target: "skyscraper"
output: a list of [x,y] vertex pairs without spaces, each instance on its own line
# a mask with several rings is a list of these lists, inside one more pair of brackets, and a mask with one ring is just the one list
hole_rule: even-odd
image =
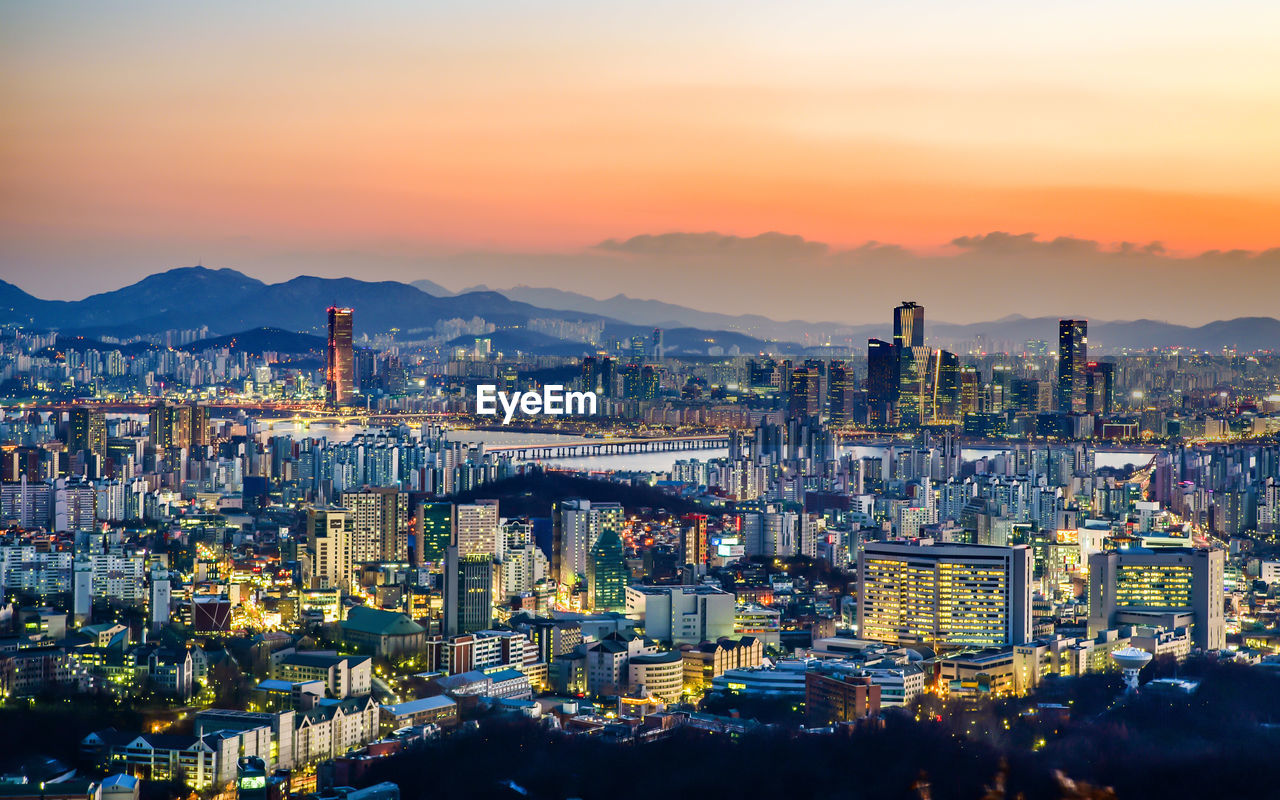
[[326,382],[327,400],[331,406],[338,407],[350,403],[354,393],[353,313],[353,309],[347,308],[329,307],[328,312],[328,341]]
[[407,561],[408,507],[408,495],[392,487],[367,487],[361,491],[350,491],[342,493],[342,505],[353,513],[356,534],[368,537],[379,561],[400,562]]
[[899,427],[911,428],[931,422],[930,349],[923,346],[909,346],[900,348],[895,346],[898,357],[898,379],[897,416]]
[[77,407],[71,411],[68,433],[68,449],[72,454],[83,451],[105,457],[106,453],[106,431],[105,414],[102,410]]
[[906,301],[894,309],[894,345],[900,348],[917,347],[924,347],[924,308],[914,302]]
[[788,391],[789,395],[788,416],[792,418],[801,418],[818,415],[822,408],[822,376],[817,367],[807,365],[792,371],[789,380]]
[[1087,320],[1060,320],[1058,359],[1058,411],[1065,413],[1085,413],[1086,407]]
[[485,555],[461,555],[456,545],[451,545],[446,549],[444,575],[445,589],[443,607],[445,635],[450,636],[474,632],[489,628],[492,623],[493,558]]
[[932,419],[936,422],[954,423],[960,421],[960,364],[958,356],[946,350],[939,350],[934,353],[930,383],[932,388]]
[[828,412],[830,422],[834,425],[853,423],[857,391],[854,368],[845,360],[834,360],[829,363],[828,374]]
[[1086,368],[1086,389],[1087,393],[1086,412],[1096,414],[1109,415],[1113,412],[1114,398],[1114,384],[1115,364],[1111,362],[1089,362]]
[[418,506],[414,523],[414,532],[415,536],[414,551],[419,565],[426,562],[438,563],[442,561],[446,550],[453,538],[453,506],[448,503],[423,503]]
[[470,504],[459,504],[454,507],[455,516],[453,529],[456,542],[462,555],[481,555],[494,556],[496,552],[499,523],[499,508],[497,500],[479,500]]
[[898,396],[898,369],[896,347],[891,343],[876,339],[868,339],[868,380],[867,384],[869,416],[870,425],[885,426],[892,424],[894,406]]

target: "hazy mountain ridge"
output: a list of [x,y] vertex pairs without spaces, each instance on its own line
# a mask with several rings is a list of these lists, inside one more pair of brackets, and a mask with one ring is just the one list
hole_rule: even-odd
[[[605,343],[649,335],[653,327],[663,327],[667,352],[706,352],[713,347],[747,353],[776,348],[769,340],[796,343],[782,350],[823,352],[823,342],[861,353],[868,337],[890,338],[890,308],[881,323],[853,325],[827,322],[777,321],[758,315],[724,315],[657,300],[639,300],[620,294],[605,300],[559,289],[522,286],[500,291],[476,290],[438,296],[422,287],[448,291],[428,280],[414,283],[303,276],[271,285],[231,269],[186,267],[155,274],[133,284],[72,302],[39,299],[10,283],[0,281],[0,322],[59,331],[66,336],[120,337],[208,326],[211,338],[275,328],[281,333],[325,334],[324,308],[337,304],[356,308],[356,333],[373,335],[396,331],[403,340],[430,338],[440,320],[481,318],[497,326],[503,346],[533,352],[579,353],[595,347],[526,330],[532,318],[603,324]],[[1090,320],[1089,333],[1092,352],[1174,346],[1214,351],[1230,346],[1242,351],[1280,350],[1280,320],[1268,317],[1243,317],[1195,327],[1148,319],[1125,321]],[[981,339],[992,349],[1020,350],[1027,340],[1040,340],[1056,350],[1058,318],[1007,315],[998,320],[968,324],[932,322],[926,314],[926,333],[929,344],[963,350]],[[246,345],[297,353],[310,344],[259,334],[271,340]]]

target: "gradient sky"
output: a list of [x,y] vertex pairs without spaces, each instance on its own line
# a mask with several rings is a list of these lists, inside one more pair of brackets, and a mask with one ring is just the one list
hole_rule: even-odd
[[[604,240],[702,230],[747,237],[775,230],[849,250],[872,240],[904,246],[939,271],[972,254],[952,240],[1000,231],[1096,241],[1102,249],[1159,241],[1168,254],[1187,258],[1206,250],[1266,250],[1280,245],[1280,2],[768,2],[364,2],[76,3],[3,1],[0,13],[0,276],[41,297],[77,298],[170,267],[200,263],[237,268],[268,280],[304,273],[435,280],[455,288],[480,282],[546,284],[516,267],[583,257]],[[674,287],[645,284],[625,262],[591,260],[605,269],[587,288],[699,304]],[[1194,296],[1164,316],[1234,317],[1237,308],[1203,309]],[[737,310],[776,311],[776,291],[733,300]],[[1268,280],[1276,268],[1257,258],[1241,269]],[[706,267],[730,281],[734,265],[716,261]]]

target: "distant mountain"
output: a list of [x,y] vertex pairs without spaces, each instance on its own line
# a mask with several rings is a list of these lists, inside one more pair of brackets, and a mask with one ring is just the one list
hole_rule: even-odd
[[638,299],[622,294],[603,300],[559,289],[522,286],[497,291],[510,299],[548,308],[595,314],[642,326],[669,328],[687,327],[714,330],[737,331],[759,339],[804,342],[806,335],[814,336],[820,333],[841,337],[849,334],[857,328],[832,322],[777,321],[760,315],[732,315],[703,311],[685,306],[654,300]]
[[[1091,320],[1087,326],[1090,351],[1100,353],[1161,347],[1185,347],[1198,350],[1217,351],[1225,347],[1243,351],[1280,350],[1280,320],[1264,317],[1247,317],[1215,322],[1196,327],[1145,319],[1130,321]],[[991,344],[1006,343],[1017,349],[1032,339],[1046,342],[1050,350],[1057,350],[1059,318],[1030,318],[1016,317],[993,322],[958,325],[942,323],[925,326],[930,343],[942,346],[972,342],[980,336]]]
[[245,352],[251,355],[259,355],[265,352],[296,354],[323,353],[328,342],[325,337],[282,330],[277,328],[259,328],[243,332],[199,340],[183,346],[179,349],[191,352],[197,352],[208,349],[226,349],[236,352]]
[[[529,331],[530,319],[603,324],[606,342],[649,336],[653,327],[663,327],[667,352],[677,354],[781,351],[796,353],[826,342],[861,352],[868,337],[890,337],[888,308],[883,323],[853,326],[822,322],[776,321],[757,315],[725,315],[653,300],[637,300],[621,294],[605,301],[558,289],[521,287],[501,291],[466,291],[454,294],[431,282],[406,283],[303,276],[271,285],[230,269],[186,267],[155,274],[129,286],[76,301],[51,301],[34,297],[12,284],[0,280],[0,323],[60,332],[61,337],[122,337],[207,326],[215,338],[236,339],[236,347],[294,353],[310,352],[316,342],[293,335],[325,335],[325,308],[332,305],[354,307],[356,336],[396,332],[401,340],[430,339],[440,321],[481,318],[498,329],[492,336],[496,349],[534,353],[578,354],[591,347]],[[1175,345],[1214,352],[1228,346],[1243,351],[1280,350],[1280,320],[1250,316],[1194,327],[1144,319],[1132,321],[1089,321],[1090,353],[1101,353]],[[1026,318],[1014,315],[989,322],[961,325],[925,320],[929,344],[961,350],[981,339],[991,351],[1020,350],[1027,340],[1038,339],[1057,349],[1058,318]]]
[[[57,331],[63,336],[124,337],[205,326],[225,345],[292,352],[289,348],[310,347],[308,340],[281,338],[287,332],[323,335],[326,331],[325,308],[335,305],[354,308],[356,337],[396,332],[401,340],[430,339],[440,321],[481,318],[497,327],[495,346],[536,353],[580,353],[586,345],[530,332],[527,325],[532,318],[605,324],[609,336],[624,339],[649,333],[649,329],[588,312],[541,308],[484,290],[438,296],[401,282],[303,276],[270,285],[231,269],[186,267],[155,274],[131,285],[76,301],[45,301],[0,280],[0,322]],[[669,338],[668,347],[673,353],[687,347],[693,352],[707,352],[708,341],[722,336],[716,331],[696,331]],[[739,335],[733,339],[747,350],[759,349],[762,342]]]
[[90,336],[126,336],[172,329],[191,329],[205,325],[218,334],[264,328],[323,333],[325,326],[324,308],[334,304],[356,308],[356,331],[375,334],[397,329],[408,338],[429,335],[438,320],[481,317],[500,326],[524,324],[529,318],[550,316],[571,321],[596,321],[599,317],[577,313],[549,312],[510,300],[496,293],[475,293],[440,298],[395,281],[368,282],[349,278],[331,279],[303,276],[279,284],[266,284],[234,270],[187,267],[155,274],[122,289],[95,295],[79,301],[47,301],[32,297],[9,283],[0,284],[0,321]]
[[[426,293],[436,297],[440,297],[453,296],[455,293],[436,283],[427,279],[418,279],[409,284]],[[464,290],[464,293],[470,291],[488,291],[484,288],[480,287],[476,289]]]

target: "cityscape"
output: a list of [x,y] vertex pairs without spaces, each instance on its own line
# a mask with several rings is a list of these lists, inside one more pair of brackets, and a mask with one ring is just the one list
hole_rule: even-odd
[[[1280,796],[1280,781],[1266,766],[1280,745],[1280,214],[1274,122],[1240,110],[1280,99],[1274,79],[1233,83],[1239,66],[1273,53],[1277,9],[1255,2],[1173,9],[1146,41],[1151,3],[1055,13],[994,2],[988,29],[942,2],[928,22],[873,2],[845,8],[610,8],[556,0],[544,8],[425,6],[119,9],[76,3],[1,9],[5,95],[16,114],[0,135],[0,397],[0,800],[429,800],[436,797],[613,800],[665,797],[1080,799]],[[1160,95],[1207,110],[1179,136],[1145,136],[1149,98]],[[1194,74],[1178,55],[1187,41],[1207,52]],[[1044,118],[1008,125],[1010,115],[1042,104]]]

